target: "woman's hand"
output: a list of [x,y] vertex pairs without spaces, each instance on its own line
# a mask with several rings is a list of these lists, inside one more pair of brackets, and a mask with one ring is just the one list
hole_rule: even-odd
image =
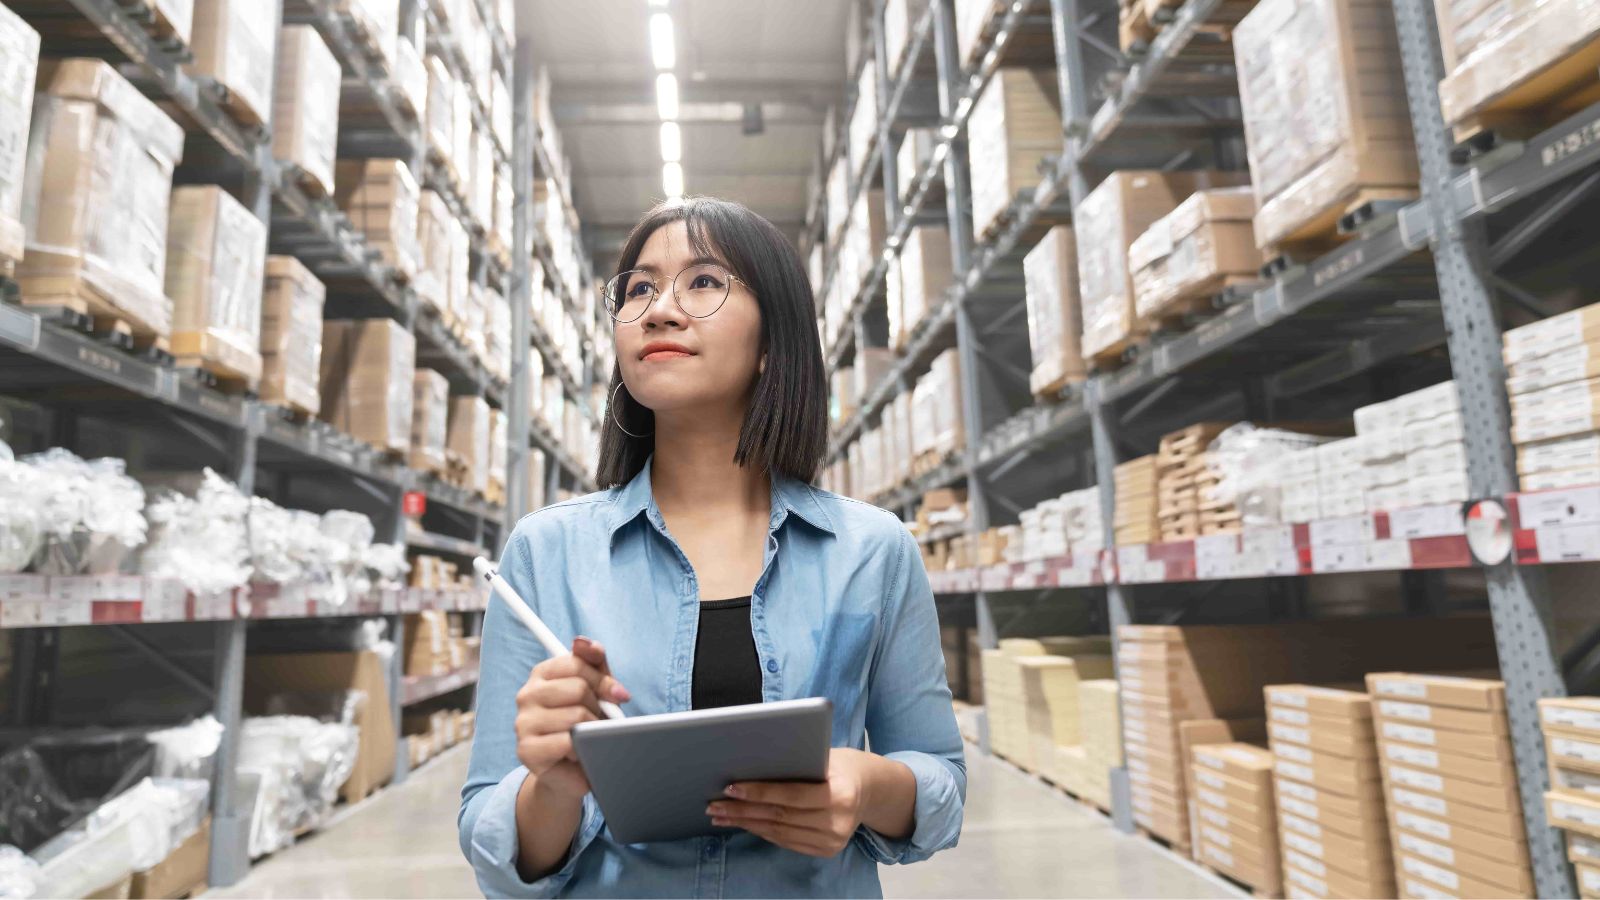
[[574,641],[571,654],[549,659],[535,666],[525,684],[517,693],[516,738],[517,758],[535,778],[539,789],[556,796],[579,799],[589,791],[589,784],[576,757],[570,733],[571,728],[579,723],[603,718],[598,701],[626,702],[631,696],[610,673],[603,646],[581,636]]
[[778,846],[816,857],[832,857],[843,851],[863,821],[863,812],[871,807],[876,768],[883,764],[897,765],[873,754],[846,748],[831,749],[826,782],[818,784],[801,782],[757,782],[732,785],[727,791],[729,798],[712,802],[707,811],[715,825],[741,828]]

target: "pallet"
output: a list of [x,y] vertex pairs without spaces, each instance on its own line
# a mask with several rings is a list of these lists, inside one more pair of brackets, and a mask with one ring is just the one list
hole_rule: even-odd
[[1561,53],[1538,72],[1517,84],[1510,85],[1498,95],[1450,123],[1458,146],[1470,145],[1488,138],[1492,141],[1528,139],[1600,100],[1600,77],[1596,74],[1600,63],[1600,37],[1578,47]]
[[1087,372],[1075,372],[1064,374],[1032,390],[1032,394],[1039,401],[1049,403],[1058,400],[1062,392],[1070,386],[1078,386],[1087,382]]
[[1171,297],[1163,300],[1157,308],[1140,316],[1153,331],[1190,331],[1198,319],[1208,318],[1226,309],[1228,304],[1219,302],[1220,297],[1232,290],[1261,283],[1258,274],[1217,273],[1183,288]]
[[271,402],[263,403],[266,414],[291,423],[306,425],[317,420],[318,411],[310,409],[287,398],[278,398],[282,402]]
[[137,323],[137,320],[103,312],[96,313],[96,304],[79,298],[56,297],[50,302],[24,302],[24,306],[48,321],[96,338],[128,352],[148,356],[161,363],[169,363],[173,360],[169,337],[155,332]]
[[1363,223],[1372,219],[1376,209],[1396,206],[1414,201],[1420,194],[1415,187],[1363,187],[1355,190],[1352,198],[1347,202],[1331,205],[1283,239],[1268,245],[1265,250],[1269,261],[1263,266],[1262,277],[1271,280],[1296,265],[1308,263],[1336,248],[1354,236],[1357,228],[1345,226],[1349,222]]
[[[1032,199],[1036,186],[1030,186],[1018,190],[996,214],[987,223],[973,223],[978,243],[983,244],[991,242],[1017,219],[1017,209],[1019,204]],[[1039,224],[1036,219],[1035,226]]]
[[[331,199],[332,196],[321,180],[298,164],[278,159],[277,164],[284,178],[298,187],[310,198],[314,200]],[[356,229],[347,216],[343,216],[344,220],[352,229],[365,236],[365,234]]]
[[238,124],[248,129],[256,130],[265,128],[266,123],[260,111],[255,109],[227,85],[213,79],[201,78],[202,82],[207,85],[217,105]]
[[1144,333],[1135,333],[1122,336],[1109,346],[1098,351],[1084,354],[1092,370],[1099,372],[1114,371],[1135,360],[1146,343]]
[[1206,871],[1233,887],[1240,892],[1254,898],[1277,898],[1283,896],[1281,888],[1257,888],[1240,879],[1225,872],[1215,866],[1197,858],[1196,864]]
[[1192,857],[1191,845],[1185,841],[1177,841],[1150,830],[1147,826],[1135,824],[1135,832],[1141,837],[1187,859]]
[[172,335],[171,343],[178,368],[194,370],[203,383],[228,393],[240,395],[254,394],[259,385],[262,365],[260,354],[243,351],[208,333],[185,332]]

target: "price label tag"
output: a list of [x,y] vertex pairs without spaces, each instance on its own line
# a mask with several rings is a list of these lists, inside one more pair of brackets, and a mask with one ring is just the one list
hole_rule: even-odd
[[143,578],[142,620],[148,622],[162,622],[181,621],[186,618],[186,593],[180,585],[167,579]]
[[36,600],[48,595],[49,588],[47,578],[40,575],[0,575],[0,601],[17,600]]
[[1462,535],[1467,532],[1460,504],[1441,505],[1417,507],[1392,511],[1389,515],[1391,538],[1420,538]]
[[1600,560],[1600,523],[1575,525],[1539,527],[1534,531],[1540,562],[1571,562]]
[[1329,573],[1361,571],[1368,565],[1365,544],[1344,544],[1329,546],[1313,546],[1312,551],[1312,570],[1316,573]]
[[1366,558],[1367,568],[1375,570],[1400,570],[1412,568],[1412,559],[1410,541],[1401,539],[1373,540],[1366,545]]
[[1371,514],[1360,515],[1314,521],[1309,526],[1310,540],[1313,548],[1332,547],[1363,543],[1374,538],[1375,534]]
[[1568,525],[1600,522],[1600,486],[1519,495],[1517,500],[1522,528],[1537,528],[1553,525]]
[[0,601],[0,627],[12,628],[33,627],[42,624],[43,607],[50,601],[41,599],[9,599]]
[[44,602],[40,624],[48,625],[63,626],[85,625],[93,622],[93,602],[84,595],[68,600],[53,600]]

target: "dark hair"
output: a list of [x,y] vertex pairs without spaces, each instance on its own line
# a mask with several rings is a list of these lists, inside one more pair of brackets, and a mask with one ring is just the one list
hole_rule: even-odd
[[[734,460],[738,465],[760,464],[768,473],[814,483],[826,452],[828,388],[808,276],[796,250],[780,230],[742,204],[713,198],[697,197],[657,205],[634,227],[619,257],[617,273],[633,269],[649,237],[659,229],[674,222],[684,221],[695,254],[720,259],[754,294],[761,312],[761,348],[766,360],[744,420]],[[626,484],[641,471],[655,444],[652,436],[633,438],[616,425],[619,416],[629,432],[654,435],[654,414],[622,389],[620,363],[614,365],[608,396],[615,398],[615,409],[608,408],[603,421],[596,479],[601,488]]]

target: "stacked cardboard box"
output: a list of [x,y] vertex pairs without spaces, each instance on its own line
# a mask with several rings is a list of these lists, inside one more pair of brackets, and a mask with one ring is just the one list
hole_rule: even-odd
[[413,414],[408,462],[412,469],[442,475],[447,471],[446,445],[449,414],[449,383],[443,374],[430,369],[420,368],[415,371],[413,387]]
[[401,455],[407,451],[410,443],[416,339],[397,322],[386,318],[361,320],[325,320],[323,324],[320,388],[322,400],[319,416],[339,430],[383,450]]
[[1534,888],[1523,831],[1520,794],[1509,742],[1503,681],[1452,676],[1376,673],[1366,676],[1379,728],[1377,735],[1384,783],[1393,820],[1396,880],[1406,896],[1431,896],[1430,892],[1469,897],[1532,897]]
[[250,653],[245,661],[244,708],[247,714],[265,714],[273,697],[285,694],[332,694],[359,693],[366,697],[355,716],[359,736],[355,764],[339,793],[346,803],[358,802],[389,781],[395,770],[396,737],[399,732],[388,701],[390,694],[390,657],[370,651],[269,654]]
[[1026,256],[1024,262],[1029,338],[1034,368],[1030,374],[1030,389],[1037,396],[1049,398],[1070,384],[1081,382],[1087,375],[1080,342],[1082,329],[1079,307],[1076,236],[1069,225],[1053,227]]
[[917,178],[929,165],[933,159],[938,140],[937,130],[930,128],[912,128],[907,130],[898,152],[897,167],[901,203],[906,203],[910,200]]
[[1210,482],[1210,470],[1206,463],[1206,450],[1213,439],[1229,426],[1225,423],[1208,422],[1195,424],[1164,436],[1160,441],[1156,457],[1159,533],[1159,541],[1172,541],[1192,539],[1202,534],[1202,482]]
[[23,219],[27,235],[26,256],[17,270],[24,303],[32,305],[67,306],[99,318],[107,316],[127,325],[136,338],[155,343],[171,333],[172,305],[165,293],[165,269],[173,168],[184,152],[184,130],[106,63],[90,59],[67,59],[40,66],[42,93],[33,107]]
[[936,357],[929,370],[912,389],[910,430],[913,440],[912,449],[920,467],[929,465],[955,451],[965,449],[966,437],[958,353],[953,348]]
[[1171,212],[1196,189],[1247,184],[1250,179],[1243,173],[1126,170],[1112,173],[1082,201],[1075,215],[1079,284],[1083,316],[1083,355],[1107,365],[1145,331],[1136,314],[1135,292],[1128,254],[1131,244],[1157,221]]
[[325,286],[296,258],[285,256],[267,257],[262,306],[260,345],[262,368],[260,395],[264,402],[285,407],[305,416],[315,417],[320,409],[320,363],[322,351],[322,317],[326,295]]
[[[1273,791],[1273,753],[1245,742],[1194,746],[1191,751],[1193,779],[1201,801],[1197,808],[1199,860],[1252,887],[1255,891],[1274,896],[1282,892],[1282,875]],[[1212,796],[1222,799],[1221,807],[1206,801]]]
[[1518,447],[1518,468],[1524,490],[1541,490],[1600,483],[1600,303],[1565,313],[1505,333],[1503,355],[1508,368],[1507,390],[1511,395],[1513,441]]
[[1468,500],[1464,425],[1453,380],[1354,411],[1354,418],[1361,458],[1367,511],[1388,510],[1462,502]]
[[967,125],[974,232],[980,236],[992,234],[1002,223],[1013,200],[1023,192],[1031,193],[1043,177],[1038,169],[1047,157],[1062,152],[1062,125],[1059,109],[1060,98],[1054,69],[1001,68],[997,70],[974,104]]
[[1158,499],[1158,455],[1151,455],[1119,464],[1115,470],[1115,494],[1116,502],[1114,519],[1115,543],[1119,546],[1154,542],[1160,538]]
[[289,25],[280,30],[273,112],[273,151],[275,159],[294,165],[301,175],[300,183],[323,197],[334,193],[342,71],[340,64],[312,25]]
[[167,247],[166,290],[175,307],[171,348],[181,365],[200,367],[226,379],[242,383],[254,391],[261,377],[260,331],[267,236],[267,226],[219,186],[183,186],[172,193]]
[[245,124],[256,125],[271,121],[275,64],[274,48],[279,27],[275,5],[254,0],[198,0],[194,10],[191,45],[193,60],[189,67],[194,74],[214,81],[226,89],[226,109]]
[[917,324],[941,306],[952,280],[949,231],[944,226],[926,225],[911,228],[899,255],[889,268],[888,289],[891,346],[903,352]]
[[[1082,680],[1109,677],[1114,673],[1110,655],[1080,655],[1073,657],[1046,655],[1018,658],[1022,674],[1024,723],[1027,739],[1014,762],[1031,771],[1036,771],[1077,794],[1082,791],[1084,756],[1081,746],[1079,686]],[[1072,752],[1058,755],[1057,748],[1071,748]]]
[[1004,0],[956,0],[953,13],[956,27],[958,53],[963,66],[970,67],[975,63],[981,37],[991,22],[1003,12],[1006,5]]
[[891,79],[896,77],[907,53],[909,40],[917,24],[928,8],[928,0],[887,0],[884,13],[884,27],[886,58],[889,64]]
[[543,450],[533,449],[527,454],[526,511],[536,511],[546,506],[546,472],[546,458]]
[[1549,823],[1564,830],[1570,860],[1576,868],[1579,896],[1586,898],[1600,896],[1600,698],[1590,697],[1545,698],[1539,701],[1540,719],[1548,757],[1551,788],[1544,797]]
[[452,671],[451,644],[447,614],[440,610],[429,610],[407,615],[404,630],[405,642],[404,673],[409,676],[421,675],[426,676],[445,674]]
[[452,468],[451,477],[459,485],[481,496],[487,492],[489,474],[490,408],[484,398],[477,396],[456,396],[450,398],[446,445],[448,458]]
[[[336,202],[358,231],[364,235],[368,244],[381,253],[383,261],[407,282],[418,277],[421,251],[419,240],[424,233],[444,246],[449,239],[424,230],[419,220],[420,189],[414,176],[405,162],[391,159],[339,160],[336,177]],[[431,194],[434,204],[427,229],[443,229],[446,211],[439,196]],[[424,285],[419,279],[418,290],[430,289],[437,297],[438,285]]]
[[1179,314],[1205,309],[1211,298],[1229,285],[1254,280],[1263,260],[1254,243],[1251,222],[1255,212],[1254,188],[1247,186],[1197,191],[1135,239],[1128,250],[1137,317],[1148,326]]
[[1257,246],[1266,249],[1302,243],[1319,244],[1333,237],[1339,220],[1351,206],[1373,199],[1414,195],[1419,175],[1391,4],[1360,0],[1262,0],[1237,26],[1233,35],[1250,168],[1259,204],[1253,224]]
[[29,139],[30,114],[33,104],[40,45],[40,36],[19,17],[4,6],[0,6],[0,271],[10,272],[15,263],[23,258],[26,240],[22,214]]
[[1038,771],[1034,745],[1030,732],[1024,660],[1046,657],[1073,660],[1083,657],[1108,659],[1109,641],[1102,637],[1069,638],[1050,637],[1046,638],[1009,638],[1000,640],[998,649],[982,651],[983,692],[988,716],[992,750],[1029,771]]
[[1362,691],[1306,685],[1278,685],[1265,688],[1270,746],[1275,756],[1275,782],[1286,884],[1295,890],[1316,897],[1396,897],[1393,860],[1369,695]]
[[1079,682],[1080,735],[1084,756],[1084,779],[1079,790],[1080,797],[1109,812],[1111,803],[1111,770],[1124,765],[1119,694],[1117,682],[1112,679],[1093,679]]
[[462,160],[456,157],[458,142],[456,134],[457,121],[455,111],[460,89],[443,59],[430,54],[426,60],[429,82],[426,106],[426,117],[424,133],[430,155],[444,166],[450,176],[459,183]]
[[1524,136],[1596,101],[1600,90],[1592,76],[1600,49],[1600,9],[1582,0],[1481,4],[1435,0],[1447,76],[1440,82],[1440,102],[1446,121],[1457,127],[1457,135],[1466,136],[1481,127],[1495,128],[1513,136]]

